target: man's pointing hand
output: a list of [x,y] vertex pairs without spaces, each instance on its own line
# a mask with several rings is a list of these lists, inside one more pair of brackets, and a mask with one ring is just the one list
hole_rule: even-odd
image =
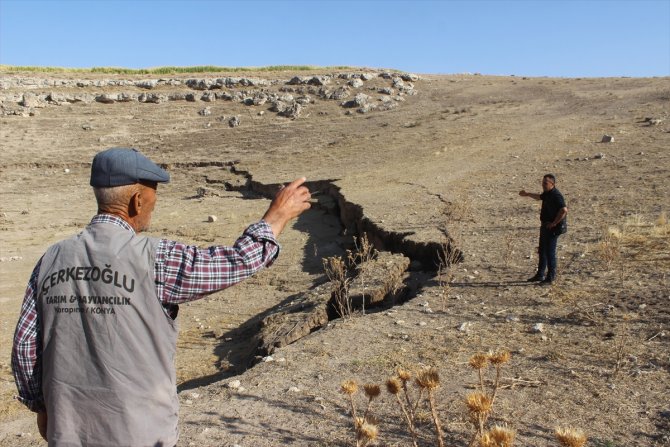
[[310,208],[309,202],[311,195],[308,189],[304,185],[306,178],[302,177],[281,188],[277,193],[270,205],[263,218],[271,227],[276,238],[283,230],[286,224],[291,220],[299,216],[301,213]]

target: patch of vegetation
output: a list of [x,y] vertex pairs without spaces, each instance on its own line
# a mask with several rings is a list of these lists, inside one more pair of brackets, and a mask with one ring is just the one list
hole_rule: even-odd
[[[505,424],[489,427],[487,423],[501,385],[502,370],[512,357],[507,349],[496,352],[478,353],[469,358],[469,366],[477,372],[478,380],[475,391],[468,394],[464,400],[468,417],[472,424],[472,436],[467,445],[471,447],[513,447],[516,439],[516,430]],[[433,426],[434,446],[445,447],[445,431],[438,411],[437,390],[440,386],[439,372],[436,368],[424,366],[414,373],[399,367],[395,375],[386,381],[386,391],[394,396],[408,430],[409,436],[413,447],[419,447],[419,432],[423,421],[431,421]],[[371,414],[372,402],[381,395],[381,387],[373,382],[363,385],[365,403],[362,416],[360,410],[362,406],[356,404],[355,396],[360,388],[356,380],[347,380],[341,383],[341,391],[347,398],[352,418],[355,446],[360,447],[368,446],[379,437],[381,418]],[[561,447],[583,447],[588,439],[582,430],[572,427],[557,427],[554,432],[555,437]],[[492,368],[494,377],[486,381],[485,377]],[[415,387],[411,389],[412,381]],[[422,413],[422,406],[426,411]]]
[[47,73],[91,73],[114,74],[127,74],[131,75],[148,74],[156,74],[160,75],[171,74],[198,73],[225,72],[267,72],[290,71],[306,71],[322,69],[331,69],[336,70],[353,69],[356,67],[342,66],[335,66],[323,67],[303,65],[294,66],[292,65],[279,65],[260,67],[228,67],[207,65],[203,66],[190,66],[186,67],[170,66],[151,68],[136,69],[117,67],[103,67],[81,68],[29,66],[0,65],[0,72],[7,73],[24,72]]

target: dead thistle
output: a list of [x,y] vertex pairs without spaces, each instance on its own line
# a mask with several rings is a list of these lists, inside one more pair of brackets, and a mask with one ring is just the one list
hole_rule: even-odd
[[437,410],[437,407],[435,399],[435,391],[440,385],[439,375],[437,369],[433,367],[423,369],[417,376],[416,383],[421,389],[426,389],[428,393],[428,398],[433,422],[435,426],[437,441],[439,447],[444,447],[444,435]]
[[560,427],[555,429],[555,435],[561,446],[566,447],[582,447],[586,444],[587,438],[583,431],[571,427],[567,427],[563,428]]
[[[491,412],[500,384],[501,372],[503,367],[511,358],[511,353],[507,350],[501,350],[494,352],[490,352],[486,354],[478,353],[472,356],[469,360],[470,367],[478,371],[479,383],[479,390],[469,394],[466,397],[466,403],[471,417],[477,426],[477,430],[474,434],[470,444],[471,445],[479,438],[480,445],[488,445],[497,446],[498,439],[503,439],[502,437],[505,432],[499,429],[487,433],[485,431],[485,426]],[[489,394],[485,388],[484,376],[484,371],[489,364],[495,368],[495,377]],[[497,434],[498,438],[493,438],[493,434]]]
[[353,395],[357,393],[358,389],[358,384],[353,380],[346,380],[341,385],[341,391],[345,394],[349,396],[349,401],[354,422],[355,428],[357,425],[357,419],[358,421],[355,403]]
[[373,400],[380,395],[381,391],[379,386],[375,384],[364,384],[364,390],[365,394],[368,398],[368,402],[366,408],[363,419],[366,419],[369,413],[370,407]]
[[478,434],[480,438],[484,436],[484,427],[492,408],[492,402],[491,398],[482,392],[477,391],[467,395],[466,402],[469,412],[473,420],[477,422],[478,426]]
[[[387,391],[391,394],[395,396],[403,414],[412,438],[412,443],[414,447],[418,447],[418,443],[416,431],[416,419],[417,409],[422,397],[423,389],[420,389],[419,395],[415,402],[413,402],[408,389],[407,384],[412,377],[410,372],[398,367],[396,377],[389,378],[386,383]],[[404,400],[400,395],[401,389],[404,395]]]
[[369,412],[372,400],[380,395],[381,391],[379,385],[367,384],[363,386],[364,391],[369,400],[363,417],[358,417],[355,404],[354,395],[358,392],[359,388],[357,382],[353,380],[347,380],[341,383],[341,391],[349,397],[349,399],[356,437],[356,447],[363,447],[378,437],[378,425],[377,420],[370,415]]
[[[413,447],[418,447],[415,429],[414,413],[412,411],[410,402],[409,408],[403,401],[400,396],[400,391],[407,388],[402,386],[409,378],[408,376],[404,382],[398,377],[391,377],[386,382],[387,391],[391,394],[395,396],[397,402],[400,407],[412,437]],[[409,401],[409,397],[406,394],[406,396]]]
[[375,420],[363,418],[358,418],[356,425],[356,443],[357,447],[362,447],[366,446],[369,442],[373,441],[377,438],[378,434],[378,426]]
[[489,357],[485,354],[481,353],[477,353],[470,358],[469,363],[472,368],[478,371],[478,374],[480,382],[480,388],[482,392],[484,391],[483,370],[486,368]]
[[495,368],[496,372],[495,381],[493,387],[491,402],[494,403],[499,387],[502,366],[508,362],[511,357],[511,353],[506,350],[502,350],[495,353],[488,354],[489,361]]

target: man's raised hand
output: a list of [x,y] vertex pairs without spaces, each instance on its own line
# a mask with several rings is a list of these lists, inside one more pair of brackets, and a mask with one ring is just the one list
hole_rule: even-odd
[[276,238],[282,232],[286,224],[291,220],[299,216],[301,213],[310,208],[309,202],[311,195],[308,189],[302,185],[306,182],[306,177],[301,177],[280,189],[271,203],[263,218],[269,224]]

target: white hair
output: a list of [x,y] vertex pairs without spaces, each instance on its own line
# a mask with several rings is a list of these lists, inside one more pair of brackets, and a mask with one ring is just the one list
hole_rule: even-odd
[[99,209],[102,210],[119,205],[123,206],[127,205],[133,194],[138,191],[139,184],[129,184],[131,185],[126,185],[114,187],[94,187],[93,189]]

